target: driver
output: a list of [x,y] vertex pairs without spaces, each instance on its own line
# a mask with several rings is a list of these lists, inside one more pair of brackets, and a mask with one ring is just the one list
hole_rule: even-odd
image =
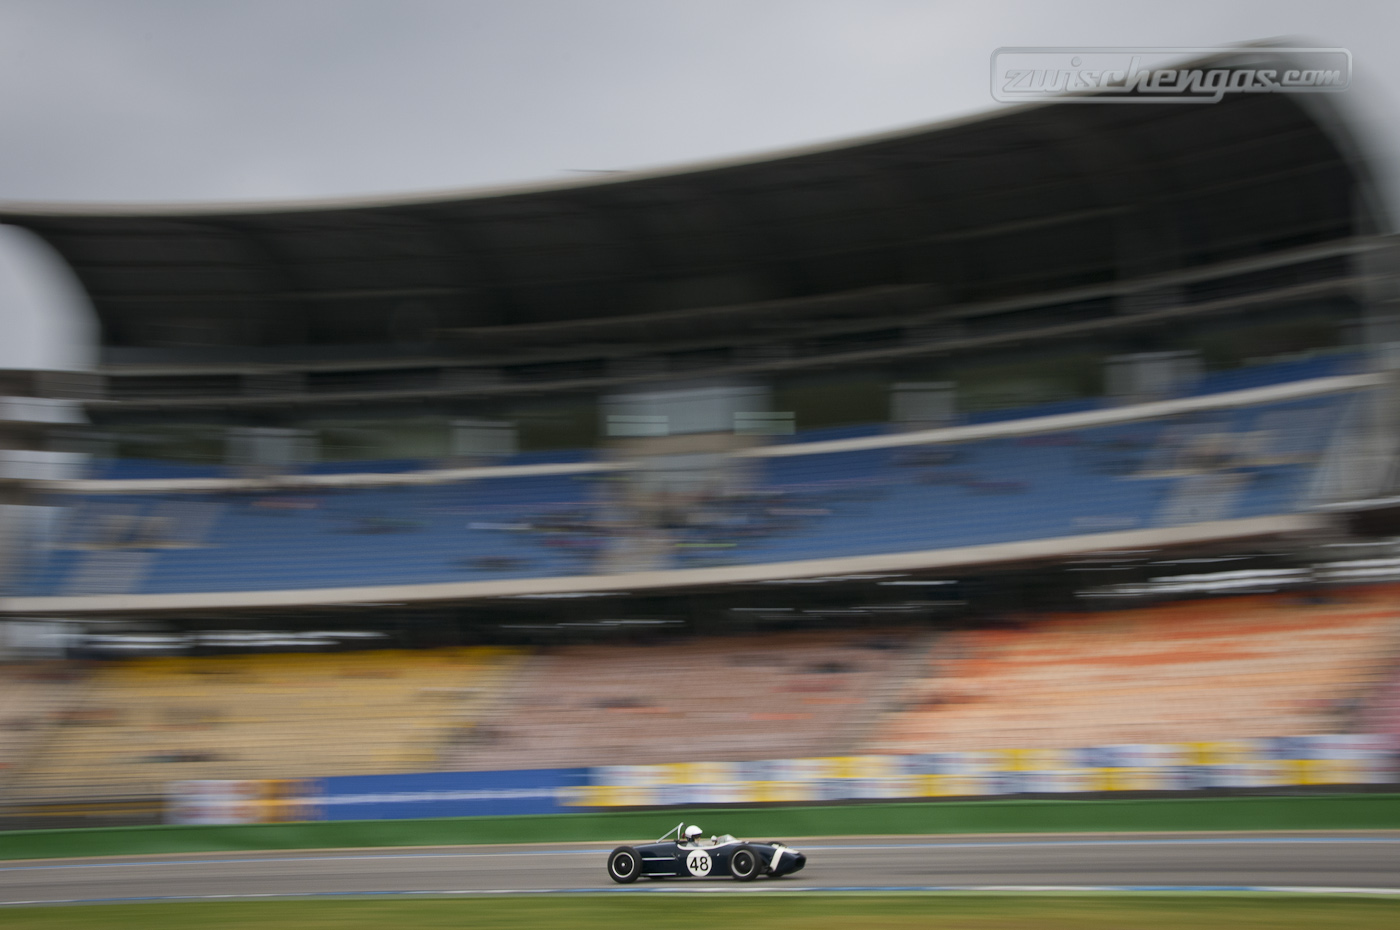
[[703,832],[698,825],[689,825],[684,832],[684,837],[686,842],[696,846],[700,845],[701,839],[700,839]]

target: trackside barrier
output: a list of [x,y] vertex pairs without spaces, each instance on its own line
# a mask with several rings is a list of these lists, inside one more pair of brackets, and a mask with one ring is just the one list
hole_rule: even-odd
[[1188,743],[1116,745],[1073,749],[1024,749],[792,759],[734,763],[688,763],[594,768],[588,789],[573,802],[579,807],[598,808],[761,803],[792,803],[866,799],[904,799],[1127,791],[1174,791],[1226,788],[1391,784],[1396,780],[1394,745],[1389,737],[1367,734],[1344,734]]
[[1131,791],[1135,792],[1393,784],[1396,780],[1396,745],[1390,737],[1370,734],[1333,734],[1207,742],[1117,745],[1070,749],[1023,749],[727,762],[695,762],[637,766],[356,776],[288,781],[186,781],[170,785],[166,821],[187,824],[236,824],[323,820],[369,820],[542,814],[616,808],[1007,796],[1011,795]]
[[497,815],[524,815],[562,813],[590,783],[589,768],[555,769],[472,772],[449,772],[335,777],[289,781],[259,780],[191,781],[172,783],[168,799],[167,822],[188,824],[230,824],[322,820],[382,820]]

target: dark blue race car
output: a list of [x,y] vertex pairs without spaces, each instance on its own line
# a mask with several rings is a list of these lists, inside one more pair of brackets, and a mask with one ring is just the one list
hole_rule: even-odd
[[805,866],[806,859],[803,854],[778,841],[759,843],[739,840],[731,835],[713,836],[708,840],[702,838],[700,828],[693,825],[687,828],[681,823],[655,843],[619,847],[610,854],[607,866],[609,876],[617,883],[631,883],[644,876],[648,878],[729,876],[739,881],[751,881],[764,874],[775,878],[797,872]]

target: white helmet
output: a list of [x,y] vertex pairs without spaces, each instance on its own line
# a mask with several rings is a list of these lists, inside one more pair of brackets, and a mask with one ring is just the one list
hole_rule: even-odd
[[696,838],[702,835],[703,831],[698,825],[691,825],[684,830],[684,836],[686,840],[694,842]]

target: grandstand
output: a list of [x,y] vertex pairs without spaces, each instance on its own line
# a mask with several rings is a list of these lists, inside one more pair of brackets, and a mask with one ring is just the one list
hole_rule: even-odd
[[807,758],[873,754],[912,756],[982,750],[1080,749],[1093,746],[1206,744],[1353,732],[1391,732],[1372,715],[1390,713],[1400,626],[1392,585],[1335,589],[1323,599],[1280,595],[1206,599],[1111,612],[1021,616],[992,626],[935,627],[882,625],[697,637],[684,635],[526,649],[490,648],[135,659],[109,665],[90,676],[53,685],[42,721],[35,712],[43,697],[33,681],[26,702],[37,740],[5,778],[10,795],[31,801],[154,795],[165,782],[205,778],[310,778],[336,775]]
[[[1327,98],[1236,94],[1208,107],[1033,107],[768,158],[514,190],[368,202],[225,208],[0,205],[0,219],[39,234],[74,268],[102,322],[102,365],[87,377],[7,379],[82,404],[90,423],[51,431],[50,442],[92,452],[82,477],[0,476],[7,499],[56,509],[50,533],[19,539],[0,614],[66,624],[78,642],[161,631],[144,658],[79,647],[54,678],[14,665],[0,681],[0,759],[9,798],[151,797],[171,780],[315,777],[348,774],[1206,741],[1351,732],[1397,733],[1391,588],[1350,589],[1314,602],[1274,595],[1079,612],[1088,584],[1067,559],[1156,563],[1242,553],[1299,566],[1361,527],[1347,506],[1396,529],[1396,301],[1400,251],[1356,145]],[[199,632],[225,624],[290,628],[342,614],[413,651],[207,655]]]
[[1360,722],[1361,731],[1386,735],[1395,740],[1400,740],[1400,662],[1396,662],[1372,695],[1366,708],[1366,713]]
[[1383,338],[1373,313],[1389,225],[1355,140],[1328,97],[1234,94],[1209,107],[1028,107],[763,158],[509,190],[339,203],[137,209],[46,204],[0,204],[0,221],[25,227],[49,242],[72,266],[102,322],[102,365],[86,385],[73,387],[119,458],[178,459],[219,467],[225,429],[276,428],[305,430],[337,461],[452,457],[451,422],[469,416],[516,422],[527,451],[587,447],[607,437],[598,408],[604,396],[670,380],[759,380],[804,429],[885,421],[890,385],[913,381],[954,383],[963,413],[979,416],[1026,404],[1088,402],[1104,394],[1101,364],[1114,356],[1164,349],[1200,353],[1208,383],[1261,359],[1324,352]]
[[0,787],[13,785],[23,765],[41,745],[49,725],[68,716],[75,708],[81,694],[81,674],[60,662],[29,664],[0,664]]
[[641,764],[683,760],[739,760],[789,756],[838,754],[859,743],[863,731],[902,685],[906,668],[923,657],[928,639],[900,629],[846,632],[794,632],[635,645],[617,644],[567,646],[537,656],[511,689],[501,709],[467,745],[443,759],[448,769],[526,768],[614,763]]
[[[1357,144],[1326,98],[1235,94],[1210,107],[1032,107],[762,159],[524,189],[405,200],[257,208],[0,206],[0,218],[42,236],[76,271],[103,325],[100,370],[67,386],[91,417],[90,444],[104,450],[85,481],[28,482],[27,491],[70,511],[57,545],[35,544],[0,606],[12,615],[65,615],[390,602],[441,602],[549,591],[627,589],[750,581],[845,571],[927,568],[1009,559],[1007,546],[1048,541],[1037,553],[1322,531],[1313,504],[1385,493],[1394,441],[1383,429],[1394,386],[1383,354],[1395,245]],[[678,407],[619,425],[613,411],[701,386],[742,392],[744,404],[696,429]],[[629,493],[648,459],[691,470],[688,492]],[[1350,444],[1374,450],[1365,469],[1341,467],[1339,449]],[[896,399],[912,388],[928,396],[901,414]],[[1203,467],[1214,446],[1249,448]],[[1194,464],[1147,462],[1173,455],[1194,457]]]
[[324,655],[297,653],[236,655],[222,657],[137,659],[105,667],[79,684],[81,698],[45,721],[42,743],[9,775],[9,790],[28,798],[155,795],[172,779],[223,778],[302,778],[328,775],[419,771],[438,767],[440,754],[481,721],[524,657],[517,649],[479,647],[416,652],[374,651]]
[[1346,732],[1356,726],[1364,699],[1389,674],[1400,632],[1394,585],[1344,591],[1315,603],[1284,596],[1195,601],[1103,613],[1050,616],[1005,628],[965,630],[940,640],[903,710],[886,718],[865,746],[868,751],[902,753],[1001,748],[1064,748],[1115,744],[1176,743]]
[[14,603],[28,610],[83,603],[105,595],[189,595],[516,581],[527,594],[530,580],[607,573],[607,554],[627,535],[647,531],[655,568],[682,572],[748,565],[778,576],[837,559],[954,551],[1031,540],[1066,540],[1103,532],[1139,531],[1295,514],[1314,501],[1317,472],[1366,379],[1319,378],[1281,386],[1299,399],[1231,406],[1253,395],[1246,391],[1180,401],[1157,412],[1134,408],[1027,418],[921,433],[791,443],[743,451],[749,481],[742,490],[692,492],[674,502],[686,515],[664,527],[641,528],[619,519],[601,478],[626,472],[619,464],[564,465],[562,474],[530,474],[531,466],[497,466],[475,480],[450,480],[462,473],[382,473],[379,482],[413,481],[389,487],[340,486],[336,476],[312,477],[318,484],[287,488],[217,477],[171,494],[160,479],[97,482],[108,490],[131,484],[138,493],[73,495],[65,531],[44,560],[33,562]]

